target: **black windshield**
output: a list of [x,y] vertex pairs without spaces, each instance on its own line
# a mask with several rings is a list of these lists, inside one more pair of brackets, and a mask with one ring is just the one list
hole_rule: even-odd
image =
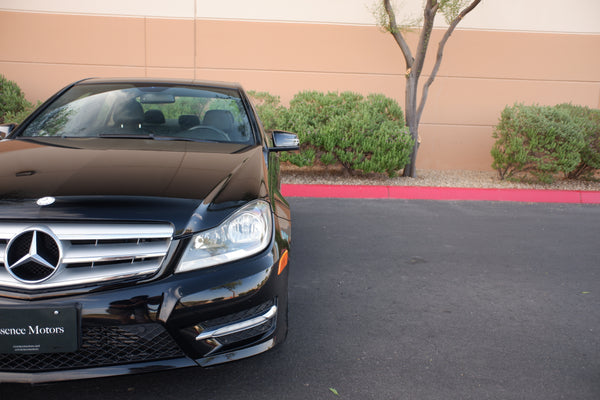
[[247,113],[238,91],[231,89],[220,89],[190,86],[138,85],[124,83],[122,84],[83,84],[75,85],[56,99],[22,130],[19,136],[28,137],[53,137],[62,138],[93,137],[154,138],[243,143],[254,144],[255,140]]

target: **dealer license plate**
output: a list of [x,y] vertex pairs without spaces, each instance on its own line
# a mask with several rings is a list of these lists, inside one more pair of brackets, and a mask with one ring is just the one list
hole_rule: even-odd
[[42,353],[73,352],[77,350],[79,334],[78,312],[76,306],[60,306],[45,308],[0,308],[0,353]]

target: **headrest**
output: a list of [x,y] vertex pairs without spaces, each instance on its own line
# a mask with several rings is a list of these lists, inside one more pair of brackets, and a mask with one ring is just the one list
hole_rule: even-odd
[[144,123],[157,124],[164,124],[165,122],[165,118],[163,112],[160,110],[153,109],[146,111],[144,115]]
[[143,122],[144,116],[144,112],[141,104],[134,100],[131,100],[127,102],[122,104],[121,107],[116,110],[113,118],[116,123],[121,124],[129,124],[134,123],[139,124]]
[[233,126],[234,119],[232,113],[226,110],[210,110],[206,112],[203,121],[204,125],[210,125],[225,131],[230,130]]
[[192,127],[200,125],[200,120],[198,116],[196,115],[182,115],[178,117],[178,122],[182,129],[188,129]]

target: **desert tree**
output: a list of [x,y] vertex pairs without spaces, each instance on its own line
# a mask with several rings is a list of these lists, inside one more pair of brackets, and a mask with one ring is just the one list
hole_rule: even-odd
[[[416,22],[409,22],[405,24],[398,24],[396,17],[396,13],[390,0],[381,0],[377,8],[378,23],[386,31],[392,34],[404,57],[406,67],[405,72],[406,81],[405,96],[405,115],[406,123],[414,140],[414,144],[409,163],[404,169],[404,176],[416,177],[416,161],[419,144],[419,126],[422,114],[427,100],[429,89],[435,79],[441,64],[445,47],[448,40],[461,20],[479,4],[482,0],[424,0],[423,11],[423,17]],[[423,85],[419,99],[418,92],[419,80],[422,74],[425,60],[429,46],[435,18],[439,12],[443,15],[448,25],[442,38],[438,45],[437,53],[434,65],[428,78]],[[416,49],[413,53],[406,39],[406,32],[413,29],[419,29],[419,36]]]

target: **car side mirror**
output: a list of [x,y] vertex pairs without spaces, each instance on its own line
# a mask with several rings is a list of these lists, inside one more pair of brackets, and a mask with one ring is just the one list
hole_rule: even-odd
[[4,139],[5,138],[14,130],[17,125],[13,123],[9,124],[6,124],[0,125],[0,139]]
[[296,134],[282,131],[273,131],[272,137],[274,146],[269,148],[270,151],[277,151],[275,152],[284,151],[291,151],[299,149],[299,140]]

